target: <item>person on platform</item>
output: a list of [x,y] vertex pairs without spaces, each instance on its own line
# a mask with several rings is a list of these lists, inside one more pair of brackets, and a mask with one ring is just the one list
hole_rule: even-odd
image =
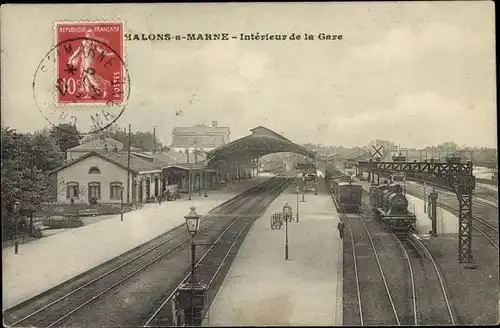
[[344,224],[342,220],[338,223],[338,228],[341,240],[343,238],[344,226]]

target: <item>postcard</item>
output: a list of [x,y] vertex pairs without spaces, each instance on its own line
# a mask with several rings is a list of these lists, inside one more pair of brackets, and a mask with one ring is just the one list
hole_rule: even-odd
[[8,327],[235,326],[490,325],[499,323],[498,177],[495,30],[494,3],[489,1],[413,2],[221,3],[37,4],[6,4],[1,7],[2,216],[3,320]]

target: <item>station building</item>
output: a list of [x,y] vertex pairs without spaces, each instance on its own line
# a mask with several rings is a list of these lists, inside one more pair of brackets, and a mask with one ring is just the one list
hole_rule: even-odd
[[[100,138],[69,150],[68,159],[64,164],[50,172],[49,176],[52,198],[58,203],[87,203],[94,198],[101,204],[121,204],[121,193],[123,189],[123,202],[132,204],[154,201],[166,190],[175,187],[179,192],[190,193],[195,192],[207,194],[207,190],[217,189],[223,184],[237,180],[250,178],[258,174],[258,158],[266,154],[278,152],[282,153],[293,152],[314,158],[313,153],[265,127],[260,126],[251,130],[251,135],[228,143],[206,152],[203,158],[192,158],[189,151],[183,153],[174,151],[166,152],[154,152],[147,153],[127,150],[115,140],[108,138]],[[184,146],[188,144],[178,144]]]
[[88,203],[90,199],[95,198],[99,203],[110,204],[119,204],[121,200],[120,193],[123,187],[123,202],[135,204],[156,200],[170,186],[175,186],[181,192],[212,190],[217,188],[217,170],[208,168],[202,163],[181,163],[166,154],[154,154],[150,155],[141,153],[131,152],[129,161],[128,151],[91,151],[68,162],[50,172],[52,194],[57,203],[83,202]]

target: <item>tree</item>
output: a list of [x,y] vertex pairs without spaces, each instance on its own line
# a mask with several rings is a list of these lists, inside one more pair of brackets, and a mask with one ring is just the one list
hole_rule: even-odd
[[50,135],[55,139],[57,144],[58,144],[59,148],[62,152],[66,152],[70,148],[76,147],[80,144],[80,140],[83,138],[78,130],[74,125],[68,124],[60,124],[60,125],[52,127],[50,131]]
[[455,143],[451,141],[447,141],[447,142],[442,143],[436,147],[438,151],[453,152],[457,151],[459,148],[459,146]]
[[[124,144],[127,149],[129,141],[128,130],[121,128],[113,122],[109,127],[102,131],[98,133],[90,135],[85,138],[85,142],[93,140],[100,136],[104,135],[115,140],[119,141]],[[145,132],[139,131],[131,132],[130,137],[130,141],[131,147],[136,148],[140,148],[146,151],[151,151],[154,149],[155,145],[153,141],[153,133],[149,131]],[[168,151],[169,147],[163,145],[157,136],[156,139],[156,150],[161,151]]]
[[57,142],[51,134],[49,129],[44,129],[35,132],[32,137],[33,148],[36,150],[34,154],[34,165],[39,169],[44,172],[54,169],[61,165],[62,165],[65,157],[63,152],[61,151]]
[[[59,150],[55,142],[47,131],[40,131],[34,134],[27,134],[19,133],[14,130],[7,127],[1,130],[2,143],[1,174],[1,183],[2,219],[7,229],[15,228],[15,224],[13,224],[13,204],[18,200],[20,204],[20,216],[30,216],[30,223],[32,223],[33,213],[37,211],[41,208],[42,203],[48,200],[50,195],[47,191],[48,181],[45,172],[58,166],[62,163],[62,154]],[[8,230],[7,235],[12,232]]]

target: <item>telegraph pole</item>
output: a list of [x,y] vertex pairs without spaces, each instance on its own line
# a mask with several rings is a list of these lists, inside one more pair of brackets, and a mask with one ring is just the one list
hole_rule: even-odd
[[155,130],[156,132],[155,126],[153,126],[153,150],[152,152],[153,154],[156,153],[156,135]]
[[130,170],[131,150],[131,124],[129,124],[128,131],[128,154],[127,173],[127,203],[130,204]]
[[[30,223],[29,232],[29,236],[32,237],[33,235],[33,212],[33,208],[34,204],[31,204],[30,212],[30,216],[29,225]],[[34,164],[35,155],[33,151],[31,158],[31,176],[32,182],[35,182],[34,170],[35,162]],[[37,195],[37,194],[38,193],[34,194]],[[35,197],[37,197],[36,195]],[[35,203],[34,201],[33,203]]]

